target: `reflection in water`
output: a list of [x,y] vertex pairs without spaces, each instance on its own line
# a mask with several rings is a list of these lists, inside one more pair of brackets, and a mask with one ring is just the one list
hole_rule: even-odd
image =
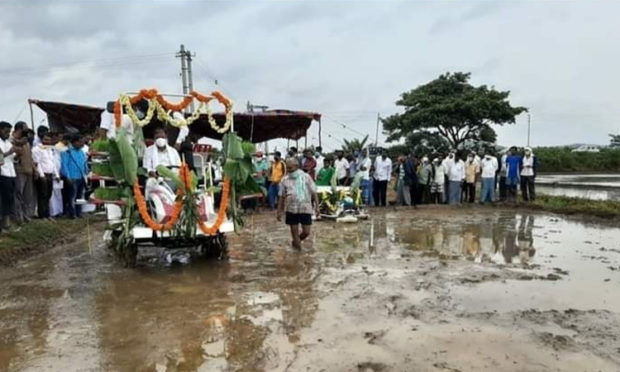
[[257,241],[247,234],[230,246],[230,262],[195,262],[190,265],[170,270],[146,268],[139,270],[114,273],[109,277],[107,286],[97,297],[97,306],[100,344],[105,354],[105,369],[135,371],[146,370],[188,371],[249,368],[271,370],[293,355],[294,343],[298,342],[300,329],[311,324],[318,303],[314,287],[314,260],[309,256],[281,248],[273,249],[267,241]]
[[535,253],[533,234],[535,219],[534,215],[526,214],[516,214],[512,216],[502,215],[490,215],[481,221],[477,219],[471,223],[461,220],[457,223],[451,224],[444,221],[422,221],[416,220],[409,224],[399,223],[393,225],[392,239],[408,245],[411,249],[424,251],[448,258],[456,258],[464,256],[477,262],[490,262],[512,264],[528,264],[531,260]]

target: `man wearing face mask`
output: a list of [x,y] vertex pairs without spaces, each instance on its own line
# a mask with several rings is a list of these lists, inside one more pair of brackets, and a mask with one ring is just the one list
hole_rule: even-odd
[[443,159],[441,163],[442,167],[443,167],[445,172],[444,185],[444,196],[445,194],[444,203],[448,204],[449,199],[449,169],[454,165],[455,159],[455,150],[451,150],[448,155],[448,156]]
[[468,156],[465,166],[465,172],[466,176],[465,179],[464,192],[465,196],[464,200],[470,203],[474,203],[476,188],[476,178],[480,168],[478,164],[475,159],[475,155],[472,151]]
[[42,219],[46,218],[50,218],[50,200],[53,190],[53,180],[60,180],[60,171],[51,145],[52,139],[48,131],[41,135],[41,142],[32,150],[32,154],[35,167],[35,182],[37,197],[37,209],[38,217]]
[[177,171],[181,164],[181,160],[179,154],[175,148],[169,145],[166,132],[163,128],[157,128],[154,133],[155,143],[147,148],[144,154],[143,161],[143,166],[147,171],[150,177],[157,177],[157,167],[161,165],[170,168],[175,168]]
[[521,174],[520,172],[521,180],[521,188],[522,196],[524,201],[535,201],[535,190],[534,181],[536,174],[536,169],[538,165],[538,161],[532,152],[531,148],[527,147],[525,149],[525,154],[521,161]]
[[494,201],[495,181],[495,177],[498,167],[497,159],[491,155],[489,151],[487,151],[484,156],[481,162],[481,171],[482,189],[480,197],[480,204],[488,203],[492,203]]

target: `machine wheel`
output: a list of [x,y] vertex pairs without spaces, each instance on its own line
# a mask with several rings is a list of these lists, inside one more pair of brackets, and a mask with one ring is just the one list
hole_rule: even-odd
[[125,250],[124,254],[124,258],[125,266],[131,268],[136,267],[138,249],[136,244],[134,243],[128,246]]
[[206,241],[201,245],[201,252],[204,257],[211,258],[217,258],[221,260],[227,258],[227,241],[225,235],[222,233],[218,233],[217,235],[208,237]]

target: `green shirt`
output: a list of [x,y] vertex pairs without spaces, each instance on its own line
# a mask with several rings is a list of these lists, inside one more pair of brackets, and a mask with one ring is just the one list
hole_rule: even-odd
[[269,164],[267,161],[263,160],[255,163],[255,172],[259,174],[255,178],[256,182],[260,184],[260,185],[264,185],[266,182],[267,177],[269,169]]
[[330,186],[331,184],[331,180],[334,174],[335,170],[332,166],[328,168],[324,168],[320,169],[320,170],[317,177],[316,184],[318,186]]

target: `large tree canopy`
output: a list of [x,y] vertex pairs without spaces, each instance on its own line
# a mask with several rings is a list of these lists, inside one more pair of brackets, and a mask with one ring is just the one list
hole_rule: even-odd
[[396,105],[404,107],[405,112],[401,114],[395,114],[382,120],[384,130],[388,135],[388,142],[410,137],[413,134],[424,137],[441,135],[453,148],[457,148],[467,140],[480,141],[495,141],[495,133],[491,125],[501,125],[514,123],[516,116],[527,110],[523,107],[512,107],[508,101],[509,91],[498,91],[485,85],[474,87],[469,83],[470,73],[447,73],[432,81],[402,94]]

